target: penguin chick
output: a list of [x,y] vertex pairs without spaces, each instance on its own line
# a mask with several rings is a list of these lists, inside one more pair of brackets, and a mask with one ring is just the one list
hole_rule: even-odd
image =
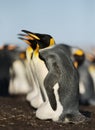
[[86,119],[85,118],[79,111],[79,89],[78,85],[79,83],[78,78],[78,74],[75,68],[74,67],[72,62],[69,56],[65,54],[65,52],[62,47],[63,45],[56,45],[52,47],[48,47],[47,49],[39,50],[39,46],[40,45],[36,44],[36,48],[34,50],[33,57],[34,55],[33,62],[34,63],[37,77],[41,90],[43,94],[44,101],[38,108],[36,112],[36,116],[37,118],[45,120],[46,119],[51,119],[54,121],[67,123],[68,122],[77,123],[82,122]]

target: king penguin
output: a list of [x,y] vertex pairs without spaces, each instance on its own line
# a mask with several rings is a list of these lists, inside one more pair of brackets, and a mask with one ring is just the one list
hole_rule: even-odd
[[79,89],[80,87],[80,104],[85,105],[95,105],[95,99],[94,86],[92,78],[88,70],[87,63],[87,61],[85,61],[83,65],[78,68],[78,70],[80,78]]
[[[23,78],[25,75],[25,73],[23,71],[25,71],[25,68],[23,62],[19,57],[20,54],[22,50],[19,46],[17,46],[9,44],[5,44],[2,46],[0,46],[0,71],[1,72],[0,79],[0,95],[3,96],[10,96],[14,94],[24,94],[22,93],[26,91],[24,91],[24,86],[22,83],[26,83],[24,81],[19,83],[21,84],[19,85],[18,86],[18,91],[16,91],[16,85],[13,84],[15,83],[13,83],[16,78],[17,77],[23,74]],[[17,85],[19,80],[20,82],[20,80],[19,78],[16,83]],[[17,65],[17,69],[13,66]],[[20,71],[19,70],[19,68],[22,64],[22,68],[21,66]],[[16,76],[17,72],[20,72],[18,73],[20,74]],[[29,86],[27,87],[25,87],[26,89],[28,88],[29,91]],[[23,87],[22,91],[20,91],[22,86],[22,89]],[[16,61],[20,60],[19,61],[19,62]],[[22,69],[23,66],[23,70]],[[16,71],[14,70],[16,69]],[[28,85],[28,82],[27,83]]]
[[86,54],[84,50],[83,52],[84,56],[82,55],[80,55],[80,57],[76,55],[75,58],[77,58],[76,62],[78,59],[77,66],[75,63],[75,67],[77,68],[79,75],[79,86],[80,100],[80,104],[83,105],[94,105],[95,103],[95,96],[94,92],[93,81],[90,74],[88,69],[89,63],[86,58]]
[[18,52],[17,59],[14,61],[13,62],[10,68],[9,67],[10,76],[9,89],[9,93],[12,95],[24,95],[28,93],[30,90],[31,92],[30,78],[28,77],[29,73],[26,68],[27,68],[27,62],[25,50],[20,50],[20,52]]
[[[29,64],[28,65],[27,69],[30,74],[31,71],[30,78],[31,76],[32,87],[32,91],[28,93],[26,98],[31,104],[34,108],[38,108],[40,105],[41,104],[43,103],[43,100],[40,94],[41,92],[39,91],[42,91],[38,88],[40,88],[39,85],[35,72],[34,63],[33,64],[34,55],[33,57],[34,53],[34,52],[32,48],[30,47],[29,46],[26,50],[26,54],[28,61]],[[35,46],[36,45],[31,43],[33,43],[38,42],[39,44],[39,48],[41,49],[51,46],[55,44],[55,42],[52,36],[47,34],[43,34],[35,33],[25,30],[22,30],[22,32],[26,33],[24,34],[19,34],[20,37],[19,38],[31,46],[31,44]]]
[[88,70],[93,80],[94,86],[94,93],[95,91],[95,55],[91,53],[86,53],[86,58],[89,63]]
[[[26,30],[21,30],[25,33],[27,34],[20,34],[20,36],[23,36],[19,38],[23,40],[31,46],[32,43],[36,40],[39,45],[39,49],[44,49],[42,48],[46,49],[44,48],[51,46],[55,44],[55,42],[52,36],[45,34],[40,34],[31,32]],[[80,66],[81,66],[81,64],[83,63],[85,56],[84,58],[84,54],[83,50],[77,47],[72,47],[74,46],[67,45],[63,43],[62,44],[62,48],[66,54],[70,57],[75,67]],[[26,52],[27,52],[28,58],[27,56],[28,60],[30,56],[31,58],[31,54],[33,51],[33,49],[32,51],[30,47],[29,47]],[[37,94],[33,94],[35,92],[33,91],[32,90],[33,93],[28,94],[27,99],[28,100],[30,101],[33,95],[34,98],[34,95],[35,95]],[[40,86],[38,84],[38,82],[36,86]],[[35,90],[36,87],[34,87],[34,91]],[[34,106],[33,104],[32,102],[32,106]],[[38,92],[36,91],[35,91],[36,93]],[[34,75],[35,77],[35,74]],[[36,77],[35,78],[36,80]],[[36,81],[37,83],[37,80]],[[30,51],[31,50],[31,52]]]
[[39,106],[36,112],[36,117],[43,120],[50,119],[51,119],[54,121],[68,123],[70,122],[75,123],[83,122],[85,120],[85,116],[82,115],[79,111],[79,80],[77,71],[74,66],[69,56],[65,54],[65,52],[62,47],[64,45],[55,45],[44,49],[40,49],[39,51],[39,45],[37,42],[36,44],[32,42],[31,47],[33,50],[33,63],[35,67],[36,73],[35,73],[37,77],[38,81],[42,94],[43,99],[43,103]]

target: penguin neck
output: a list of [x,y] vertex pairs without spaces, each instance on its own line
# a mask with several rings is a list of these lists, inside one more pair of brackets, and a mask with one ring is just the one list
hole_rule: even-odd
[[30,47],[29,46],[26,50],[26,56],[29,62],[31,60],[33,53],[33,49]]
[[53,38],[51,38],[50,41],[50,45],[48,46],[51,46],[55,44],[55,42]]
[[34,57],[39,57],[39,46],[37,46],[35,50],[33,52]]

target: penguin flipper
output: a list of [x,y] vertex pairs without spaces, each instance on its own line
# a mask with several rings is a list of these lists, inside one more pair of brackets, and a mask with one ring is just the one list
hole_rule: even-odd
[[[45,88],[49,99],[50,104],[53,110],[56,110],[56,106],[57,108],[56,103],[56,97],[54,96],[56,96],[54,92],[55,86],[57,84],[58,84],[58,80],[60,76],[60,70],[56,61],[56,60],[53,59],[53,62],[50,63],[48,67],[49,67],[49,71],[50,70],[45,78],[44,83]],[[58,85],[56,86],[60,87]],[[50,59],[51,61],[51,58]]]

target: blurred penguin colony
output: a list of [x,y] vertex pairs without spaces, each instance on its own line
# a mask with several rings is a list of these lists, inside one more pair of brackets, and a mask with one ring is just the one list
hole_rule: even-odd
[[19,34],[19,39],[28,44],[27,48],[23,49],[19,46],[12,45],[8,44],[0,46],[0,73],[1,71],[0,80],[0,96],[6,96],[19,95],[26,94],[26,99],[30,104],[30,105],[36,109],[36,117],[43,120],[50,119],[54,121],[66,123],[72,122],[73,123],[77,123],[85,121],[86,117],[79,112],[79,105],[95,105],[95,49],[93,48],[92,52],[89,53],[78,47],[72,46],[62,43],[56,43],[53,37],[48,34],[44,34],[34,33],[23,29],[21,34]]

